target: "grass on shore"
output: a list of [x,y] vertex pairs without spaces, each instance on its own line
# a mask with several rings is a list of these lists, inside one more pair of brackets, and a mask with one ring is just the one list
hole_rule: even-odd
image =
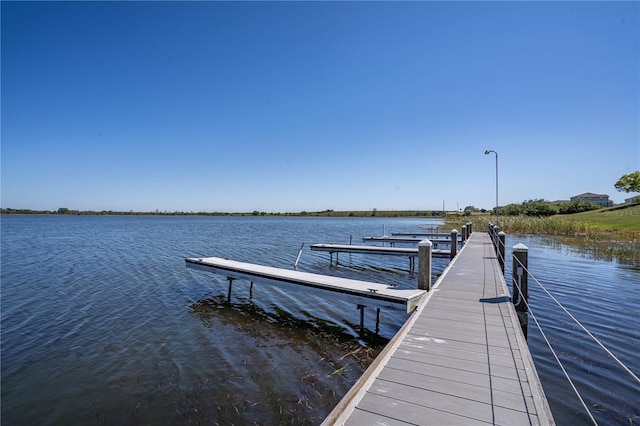
[[[525,235],[552,236],[559,242],[570,246],[582,253],[588,254],[597,258],[610,259],[616,258],[621,261],[633,263],[640,265],[640,204],[626,206],[619,206],[569,215],[557,215],[546,217],[512,216],[499,216],[500,229],[508,234]],[[446,227],[459,229],[465,224],[471,221],[474,230],[486,230],[489,222],[495,222],[495,217],[490,214],[474,214],[469,216],[459,215],[448,215],[445,219]]]

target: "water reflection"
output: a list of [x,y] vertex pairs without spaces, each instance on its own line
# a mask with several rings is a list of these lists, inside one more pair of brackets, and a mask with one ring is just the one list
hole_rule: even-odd
[[[342,326],[315,316],[303,309],[293,314],[273,304],[268,311],[249,299],[239,299],[229,302],[224,295],[208,295],[189,306],[190,313],[199,319],[214,340],[217,336],[229,346],[228,338],[223,337],[228,327],[234,328],[243,339],[255,342],[254,348],[248,352],[246,347],[240,352],[231,349],[224,357],[229,363],[242,370],[244,384],[226,395],[229,401],[221,401],[213,418],[225,424],[236,423],[246,424],[256,420],[265,424],[315,424],[320,422],[338,401],[341,395],[336,393],[336,389],[348,389],[361,375],[389,340],[367,330],[364,337],[365,346]],[[250,395],[246,391],[255,388],[260,390]],[[239,392],[242,398],[231,398]],[[292,356],[296,357],[296,362],[289,362]],[[353,329],[355,324],[346,324]],[[300,359],[307,359],[302,365]],[[259,416],[269,415],[268,419]]]
[[[365,327],[364,334],[357,340],[344,326],[354,330],[360,326],[344,319],[345,325],[340,325],[313,315],[309,312],[302,309],[298,311],[299,317],[275,305],[271,305],[271,312],[259,306],[250,299],[240,298],[238,302],[229,301],[222,295],[204,297],[190,305],[191,312],[202,321],[205,326],[213,328],[216,321],[231,325],[250,336],[259,334],[265,337],[282,338],[308,345],[322,339],[321,346],[328,341],[334,344],[345,345],[345,349],[351,349],[352,344],[359,345],[366,344],[366,352],[370,354],[380,350],[388,343],[389,339],[378,335]],[[371,360],[367,357],[359,360],[365,368]]]
[[612,262],[617,262],[623,265],[628,265],[636,268],[640,268],[640,240],[635,239],[626,241],[611,239],[590,239],[586,237],[575,237],[557,236],[541,238],[544,244],[559,250],[567,250],[573,253],[584,257]]

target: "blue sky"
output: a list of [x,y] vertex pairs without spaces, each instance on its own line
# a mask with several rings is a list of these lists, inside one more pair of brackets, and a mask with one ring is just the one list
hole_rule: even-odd
[[555,200],[586,192],[607,193],[617,203],[629,196],[614,189],[618,177],[640,169],[640,2],[13,2],[1,1],[1,79],[1,205],[6,208],[161,211],[286,211],[428,209],[476,207],[492,208],[495,204],[495,156],[483,154],[487,148],[499,152],[500,205],[540,198]]

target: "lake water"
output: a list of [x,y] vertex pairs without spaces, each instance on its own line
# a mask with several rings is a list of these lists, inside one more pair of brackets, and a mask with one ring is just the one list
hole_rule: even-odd
[[[216,256],[292,269],[301,244],[305,243],[298,270],[392,284],[415,289],[418,277],[409,274],[407,258],[340,254],[340,265],[330,265],[328,254],[308,251],[310,243],[360,243],[362,237],[394,232],[416,232],[440,224],[431,219],[233,217],[104,216],[2,216],[1,221],[1,325],[2,423],[7,424],[317,424],[327,415],[387,340],[399,329],[407,317],[400,311],[383,311],[379,338],[358,339],[359,311],[351,303],[257,285],[249,299],[248,283],[234,282],[231,304],[226,302],[227,282],[223,276],[185,268],[184,258]],[[587,258],[545,239],[507,237],[508,248],[521,241],[530,248],[529,270],[635,373],[640,374],[640,267]],[[640,387],[597,346],[588,341],[530,280],[532,308],[600,424],[640,424]],[[558,424],[587,420],[580,405],[530,321],[529,345]],[[445,267],[448,259],[434,258],[434,280]],[[374,312],[367,311],[367,326],[373,328]]]

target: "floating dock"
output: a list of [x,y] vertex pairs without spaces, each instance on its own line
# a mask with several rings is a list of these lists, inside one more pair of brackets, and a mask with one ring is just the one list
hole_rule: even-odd
[[216,257],[190,258],[185,259],[187,267],[225,275],[229,283],[229,298],[231,293],[231,285],[233,281],[239,279],[264,285],[274,286],[279,288],[290,286],[296,289],[319,293],[323,296],[337,297],[354,303],[360,306],[384,307],[394,309],[401,307],[408,313],[412,312],[416,307],[420,299],[426,294],[426,290],[414,289],[399,289],[391,285],[355,280],[297,271],[242,262]]
[[460,424],[551,425],[554,421],[545,396],[488,234],[475,232],[444,272],[414,313],[382,352],[325,420],[324,425],[447,425]]

